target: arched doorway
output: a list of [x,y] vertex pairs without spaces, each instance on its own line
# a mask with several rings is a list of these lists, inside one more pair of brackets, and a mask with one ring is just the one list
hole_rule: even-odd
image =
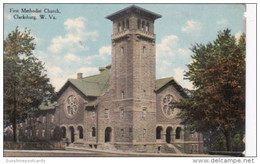
[[66,128],[64,127],[61,128],[62,134],[62,138],[66,138]]
[[175,139],[180,139],[181,135],[181,129],[182,128],[178,127],[176,129],[175,135]]
[[83,139],[83,130],[82,126],[78,126],[79,139]]
[[111,127],[107,127],[105,130],[105,142],[111,142],[111,138],[112,128]]
[[166,141],[167,143],[171,143],[171,139],[172,127],[167,127],[166,132]]
[[162,139],[161,135],[162,131],[163,130],[161,126],[158,126],[156,129],[156,139]]
[[75,137],[74,128],[75,127],[70,127],[70,136],[71,142],[72,144],[75,140],[74,135]]

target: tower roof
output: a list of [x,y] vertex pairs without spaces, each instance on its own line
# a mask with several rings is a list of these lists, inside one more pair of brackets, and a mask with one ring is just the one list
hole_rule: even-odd
[[148,17],[154,20],[163,17],[160,15],[155,13],[142,8],[134,5],[128,7],[118,11],[112,14],[107,16],[106,18],[112,21],[120,17],[122,17],[131,13],[135,13],[135,14]]

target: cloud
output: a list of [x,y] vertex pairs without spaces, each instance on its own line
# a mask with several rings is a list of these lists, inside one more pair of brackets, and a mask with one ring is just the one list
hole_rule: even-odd
[[48,73],[49,71],[49,75],[58,76],[61,74],[63,73],[61,72],[63,72],[61,68],[57,66],[48,66],[47,64],[47,68],[46,66]]
[[218,25],[222,25],[223,26],[228,25],[228,20],[226,19],[223,19],[216,21],[217,26]]
[[200,22],[193,20],[189,20],[186,22],[186,26],[182,27],[181,30],[183,32],[188,33],[197,32],[201,30],[201,26]]
[[99,34],[97,30],[94,30],[90,31],[86,29],[86,23],[87,19],[82,17],[77,17],[79,18],[72,19],[68,19],[64,22],[64,26],[66,33],[62,36],[57,36],[53,38],[52,37],[51,44],[48,48],[48,50],[52,53],[59,53],[63,50],[72,51],[77,51],[89,49],[86,43],[89,40],[95,41],[97,38]]
[[177,45],[179,39],[178,36],[174,35],[170,35],[165,37],[160,41],[162,42],[158,44],[156,48],[156,52],[157,56],[162,57],[170,56],[174,56],[174,54],[175,54],[173,50],[174,50],[174,49]]
[[84,76],[88,76],[98,74],[99,72],[99,68],[95,67],[82,67],[76,71],[78,72],[76,73],[83,73]]
[[182,87],[190,89],[193,89],[193,87],[192,83],[188,80],[184,80],[184,76],[185,70],[181,68],[176,68],[173,70],[173,74],[175,79]]
[[64,57],[66,62],[71,62],[80,61],[81,60],[80,57],[77,56],[71,53],[69,53]]
[[99,54],[102,54],[100,55],[106,54],[111,55],[111,46],[102,46],[99,50]]
[[191,55],[191,51],[189,49],[179,48],[178,49],[178,53],[184,57],[189,57]]

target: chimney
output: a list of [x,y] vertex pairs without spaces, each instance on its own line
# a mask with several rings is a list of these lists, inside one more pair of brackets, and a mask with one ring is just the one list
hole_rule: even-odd
[[77,73],[77,79],[82,79],[83,78],[82,75],[84,74],[80,73]]

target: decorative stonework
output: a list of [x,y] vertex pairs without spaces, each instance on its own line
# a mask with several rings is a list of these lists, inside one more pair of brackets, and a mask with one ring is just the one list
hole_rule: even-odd
[[65,101],[65,107],[64,109],[67,117],[69,118],[73,118],[76,114],[78,110],[78,102],[75,96],[74,95],[70,95]]
[[175,117],[178,111],[177,110],[174,106],[173,104],[175,100],[174,99],[173,95],[169,94],[168,94],[164,96],[163,95],[162,102],[162,111],[165,116],[166,117],[170,119]]

